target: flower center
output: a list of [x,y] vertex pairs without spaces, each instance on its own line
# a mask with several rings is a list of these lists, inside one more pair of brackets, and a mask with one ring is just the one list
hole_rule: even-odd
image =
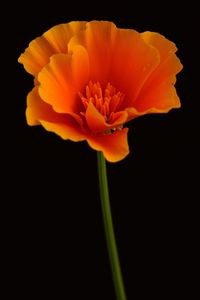
[[[115,87],[113,87],[109,82],[107,85],[104,91],[102,91],[102,88],[99,82],[95,83],[94,83],[90,81],[88,85],[86,86],[85,90],[85,94],[79,93],[82,103],[85,109],[86,110],[90,101],[91,101],[98,111],[103,115],[105,119],[108,123],[112,123],[112,121],[113,113],[117,111],[122,103],[124,98],[124,94],[119,91],[117,92]],[[83,111],[81,114],[85,114]]]

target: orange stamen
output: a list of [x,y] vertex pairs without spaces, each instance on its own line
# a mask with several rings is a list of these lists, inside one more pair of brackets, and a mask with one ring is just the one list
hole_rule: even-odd
[[[87,86],[86,85],[85,91],[85,95],[83,95],[80,91],[79,94],[81,100],[85,110],[86,110],[90,101],[93,103],[96,108],[104,117],[106,121],[108,121],[112,118],[113,112],[117,111],[120,107],[120,106],[124,99],[124,94],[120,92],[116,92],[116,89],[109,82],[107,85],[104,91],[104,93],[102,92],[102,88],[99,82],[95,83],[94,84],[91,80]],[[84,112],[80,113],[84,115]]]

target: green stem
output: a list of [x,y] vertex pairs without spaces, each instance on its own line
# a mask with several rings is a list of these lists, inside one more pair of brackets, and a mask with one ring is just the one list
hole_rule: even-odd
[[109,199],[109,195],[107,178],[106,165],[105,159],[102,152],[98,152],[97,154],[98,160],[98,168],[99,178],[100,194],[101,202],[103,218],[105,231],[108,250],[113,279],[116,294],[117,300],[126,300],[125,290],[124,288],[123,281],[121,273],[120,264],[118,255],[117,248],[114,231],[111,211]]

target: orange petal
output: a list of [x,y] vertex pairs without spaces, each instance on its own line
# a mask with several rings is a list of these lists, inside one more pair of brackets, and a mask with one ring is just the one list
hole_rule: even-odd
[[38,93],[38,87],[36,87],[28,94],[27,99],[27,103],[26,116],[28,125],[32,126],[34,125],[38,125],[40,124],[39,120],[47,120],[53,122],[64,122],[65,120],[65,115],[56,113],[49,104],[45,103],[40,97]]
[[85,21],[73,21],[68,23],[55,26],[49,30],[45,33],[44,32],[44,37],[48,40],[51,45],[56,52],[54,53],[67,53],[68,51],[68,43],[72,36],[76,34],[81,30],[85,28],[87,22]]
[[66,123],[68,124],[63,124],[53,123],[41,120],[40,122],[47,131],[53,132],[58,135],[62,138],[66,140],[67,139],[69,139],[75,142],[77,141],[81,141],[85,140],[85,136],[75,127],[75,122],[72,118],[70,122],[69,119]]
[[153,84],[145,88],[140,94],[135,104],[134,105],[141,114],[148,113],[163,113],[167,112],[173,108],[178,108],[181,106],[180,101],[175,88],[172,84],[172,79],[170,78],[157,85]]
[[161,35],[157,33],[147,32],[143,32],[142,36],[145,42],[156,48],[160,54],[160,63],[145,83],[138,96],[134,103],[134,107],[141,112],[145,112],[146,110],[150,110],[156,112],[168,112],[172,108],[176,107],[180,107],[180,101],[175,91],[174,86],[176,80],[175,75],[182,69],[182,65],[179,60],[175,54],[177,49],[175,44],[165,38]]
[[81,127],[74,117],[69,115],[56,113],[49,104],[43,102],[38,93],[38,88],[36,87],[28,94],[27,101],[27,106],[26,113],[27,123],[30,125],[37,125],[42,124],[46,129],[55,133],[62,137],[64,139],[70,139],[74,141],[80,141],[86,139],[81,131]]
[[138,112],[138,110],[133,107],[129,107],[124,110],[128,113],[126,114],[128,114],[127,121],[129,121],[137,117],[142,115],[142,113]]
[[69,45],[69,51],[72,50],[75,45],[83,45],[87,50],[89,57],[91,69],[90,70],[90,80],[94,82],[100,82],[102,86],[106,86],[110,79],[110,68],[112,57],[113,48],[113,44],[117,29],[114,23],[105,21],[92,21],[88,22],[85,29],[81,31],[70,40]]
[[[175,54],[177,50],[176,45],[172,42],[167,39],[163,36],[157,33],[149,32],[145,32],[141,34],[141,35],[146,43],[147,43],[154,47],[159,51],[160,57],[160,63],[148,79],[148,84],[149,84],[154,80],[158,82],[162,82],[163,80],[164,79],[177,74],[181,70],[183,66],[178,58]],[[173,80],[172,83],[174,83]]]
[[71,37],[85,27],[86,22],[76,22],[72,22],[55,26],[46,32],[40,37],[37,38],[30,43],[29,46],[21,56],[19,57],[18,62],[22,63],[27,72],[35,76],[39,73],[42,68],[48,63],[50,58],[53,54],[60,53],[68,53],[68,43]]
[[106,122],[104,117],[102,115],[96,108],[91,101],[90,101],[87,108],[86,113],[85,115],[88,126],[93,133],[100,133],[104,132],[109,129],[116,127],[125,123],[127,120],[128,115],[127,112],[123,111],[115,113],[113,113],[112,119],[112,123],[110,124]]
[[144,83],[150,75],[155,69],[158,65],[160,61],[158,50],[154,48],[145,43],[141,36],[138,32],[134,30],[124,29],[119,29],[116,36],[115,43],[112,60],[112,71],[111,76],[113,83],[119,90],[125,94],[125,96],[123,108],[131,106],[134,102],[138,94]]
[[80,112],[82,107],[80,98],[77,93],[88,83],[89,79],[89,68],[88,55],[85,49],[81,46],[75,46],[72,54],[60,54],[54,55],[51,59],[49,64],[45,66],[39,74],[38,79],[40,83],[39,92],[40,95],[43,100],[51,105],[54,109],[56,111],[60,113],[73,113]]
[[141,32],[141,36],[146,43],[153,46],[154,47],[159,50],[160,58],[161,62],[165,60],[169,55],[176,52],[177,50],[177,48],[175,44],[167,39],[159,33],[147,31],[142,33]]
[[121,160],[127,156],[129,152],[129,148],[127,140],[128,127],[123,129],[115,132],[111,134],[92,136],[87,137],[87,141],[90,146],[95,150],[100,151],[102,151],[106,159],[110,162],[116,162]]
[[120,111],[118,112],[113,112],[112,117],[111,115],[111,120],[110,122],[112,127],[116,127],[125,123],[126,122],[127,122],[128,115],[126,111]]
[[86,113],[85,115],[88,126],[92,132],[96,133],[100,132],[104,132],[106,130],[107,126],[105,119],[96,108],[91,101],[90,101],[87,108]]

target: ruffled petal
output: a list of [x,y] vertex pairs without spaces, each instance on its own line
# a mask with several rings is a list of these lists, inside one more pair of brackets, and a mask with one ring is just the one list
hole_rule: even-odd
[[112,54],[114,50],[113,45],[115,37],[117,30],[116,26],[112,22],[102,21],[92,21],[88,22],[85,29],[81,31],[70,40],[69,45],[69,51],[72,50],[75,45],[80,45],[84,46],[87,50],[89,57],[91,69],[90,70],[90,80],[94,82],[100,82],[101,86],[104,88],[110,80],[110,70],[112,58]]
[[155,69],[159,64],[160,60],[159,53],[155,48],[146,44],[139,33],[135,30],[119,29],[117,32],[112,59],[112,65],[111,76],[114,87],[115,86],[122,92],[126,95],[121,108],[132,106],[144,83],[150,75]]
[[160,55],[160,59],[161,63],[169,56],[177,51],[177,48],[175,44],[167,39],[162,35],[158,33],[154,32],[147,31],[142,33],[141,32],[141,36],[145,42],[146,43],[158,49]]
[[45,33],[44,32],[44,36],[48,41],[56,53],[67,53],[68,51],[68,44],[72,36],[73,36],[83,29],[85,28],[87,22],[85,21],[73,21],[68,23],[55,26],[49,30]]
[[39,93],[42,99],[53,107],[56,112],[63,113],[79,113],[82,108],[81,100],[78,94],[89,81],[89,66],[88,55],[85,49],[81,46],[75,46],[72,54],[59,54],[52,56],[49,64],[45,66],[39,74],[38,78],[40,85],[39,89]]
[[128,115],[126,111],[116,112],[118,113],[113,113],[112,117],[112,121],[111,123],[107,123],[105,119],[102,115],[96,108],[93,104],[92,102],[89,102],[88,108],[87,108],[85,116],[86,118],[87,124],[90,129],[93,133],[101,133],[106,131],[112,128],[117,127],[125,123],[127,120]]
[[27,101],[27,106],[26,113],[27,123],[30,125],[37,125],[42,124],[46,129],[55,133],[62,137],[64,139],[70,139],[74,141],[80,141],[85,139],[84,135],[82,132],[81,127],[78,121],[79,116],[75,117],[70,115],[56,113],[49,104],[45,103],[40,97],[38,93],[38,88],[36,87],[28,94]]
[[53,122],[64,122],[66,117],[65,115],[56,113],[49,104],[45,103],[40,97],[38,93],[38,87],[36,87],[28,94],[27,98],[27,102],[26,117],[28,125],[32,126],[34,125],[38,125],[40,124],[39,120],[47,120]]
[[69,119],[65,124],[54,123],[45,121],[40,121],[41,125],[48,131],[53,132],[58,135],[62,138],[66,140],[66,139],[70,139],[70,140],[75,142],[77,141],[81,141],[85,140],[85,136],[79,131],[81,130],[77,130],[74,119],[72,117],[70,121]]
[[179,97],[178,96],[175,88],[172,83],[174,78],[170,78],[158,84],[153,85],[149,85],[149,86],[144,88],[142,92],[140,94],[134,106],[138,109],[137,110],[140,114],[140,115],[148,113],[166,113],[173,108],[178,108],[181,106]]
[[180,102],[179,98],[176,93],[174,86],[176,79],[175,75],[182,69],[182,65],[179,60],[175,53],[177,49],[174,43],[171,42],[161,35],[157,33],[148,32],[144,32],[141,36],[143,37],[144,41],[154,47],[159,51],[160,57],[160,63],[154,71],[149,77],[145,83],[138,96],[134,103],[134,107],[140,112],[150,111],[159,112],[168,112],[172,108],[176,108],[180,107]]
[[35,76],[39,73],[42,68],[48,63],[50,58],[53,54],[60,53],[68,53],[68,43],[71,37],[85,27],[87,22],[81,21],[82,22],[77,21],[75,22],[71,22],[66,24],[62,24],[55,26],[46,32],[40,37],[37,38],[30,43],[28,47],[23,54],[19,57],[18,62],[22,63],[27,72]]
[[123,129],[115,132],[111,134],[92,136],[87,137],[87,141],[90,146],[91,147],[95,150],[100,151],[102,151],[106,159],[110,162],[116,162],[121,160],[127,156],[129,152],[129,148],[127,139],[128,127]]

